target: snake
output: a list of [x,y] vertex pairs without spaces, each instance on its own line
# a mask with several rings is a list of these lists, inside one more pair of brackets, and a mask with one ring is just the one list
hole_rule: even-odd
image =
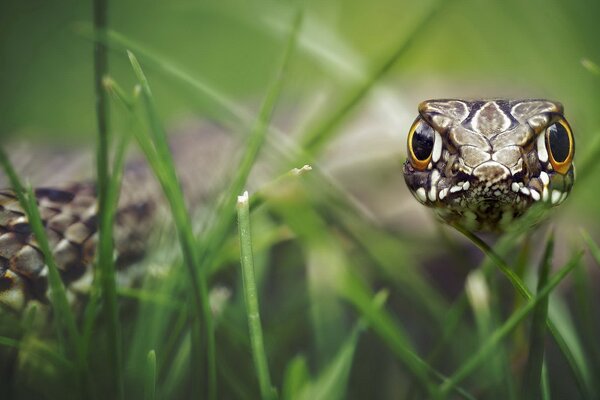
[[[443,99],[422,102],[419,106],[419,115],[410,128],[407,141],[408,158],[403,167],[405,181],[410,191],[419,202],[434,209],[442,220],[451,224],[459,223],[472,230],[501,231],[538,201],[558,206],[568,196],[574,181],[574,138],[560,103],[544,100],[477,100]],[[74,303],[88,292],[92,281],[98,235],[98,211],[96,187],[91,179],[64,184],[37,187],[34,192],[52,254],[70,299]],[[49,305],[48,267],[35,236],[31,231],[26,215],[13,189],[0,189],[0,309],[19,313],[31,304]],[[146,254],[151,233],[164,207],[160,188],[146,164],[134,159],[125,169],[120,197],[114,223],[115,262],[118,279],[125,279],[132,266]],[[210,126],[201,128],[182,136],[172,148],[188,204],[201,204],[208,191],[210,172],[225,170],[230,160],[232,142],[223,141],[223,133]]]
[[575,144],[572,130],[564,115],[562,103],[543,99],[432,99],[419,104],[417,117],[409,130],[407,141],[407,159],[403,166],[404,179],[409,190],[418,202],[432,209],[444,223],[461,226],[472,231],[504,232],[534,204],[543,203],[551,207],[558,206],[568,197],[575,180],[574,154]]
[[[98,236],[98,209],[97,188],[93,178],[57,177],[42,177],[53,184],[36,186],[33,190],[50,249],[72,307],[79,308],[88,296],[94,277],[94,268]],[[116,277],[120,286],[134,286],[146,275],[134,267],[149,253],[153,234],[162,229],[161,221],[168,219],[169,211],[160,186],[144,158],[136,154],[128,160],[123,173],[120,195],[113,225]],[[47,264],[37,239],[31,229],[25,212],[12,188],[0,189],[0,310],[18,315],[33,305],[48,311],[51,304]],[[171,150],[174,156],[178,177],[190,209],[197,209],[214,197],[218,183],[223,181],[237,143],[224,130],[213,124],[205,123],[182,126],[181,132],[171,135]],[[73,170],[66,165],[58,165],[47,158],[67,158],[72,155],[64,155],[59,151],[29,148],[30,152],[53,154],[27,160],[34,171],[52,165],[58,169]],[[19,154],[12,154],[14,159],[24,158]]]

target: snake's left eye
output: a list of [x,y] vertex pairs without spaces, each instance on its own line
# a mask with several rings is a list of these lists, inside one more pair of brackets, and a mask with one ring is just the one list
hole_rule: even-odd
[[574,141],[571,129],[566,120],[562,119],[547,127],[545,134],[546,136],[546,141],[550,162],[554,170],[561,174],[566,174],[570,169],[574,153]]
[[435,134],[434,129],[421,118],[417,118],[410,129],[407,142],[409,158],[412,165],[418,170],[425,170],[432,158],[432,154],[434,150]]

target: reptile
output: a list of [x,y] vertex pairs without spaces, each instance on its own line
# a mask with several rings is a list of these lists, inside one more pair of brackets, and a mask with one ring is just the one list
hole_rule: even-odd
[[[403,167],[404,177],[410,191],[418,201],[434,209],[443,220],[449,223],[460,223],[474,230],[500,231],[521,215],[534,203],[542,201],[556,206],[564,201],[574,182],[574,142],[571,129],[564,117],[562,104],[545,100],[430,100],[419,104],[419,115],[410,128],[407,141],[408,158]],[[93,266],[97,241],[97,216],[96,189],[92,181],[78,181],[73,183],[37,187],[34,191],[53,254],[67,291],[73,299],[86,294],[93,277]],[[47,267],[34,235],[30,231],[26,217],[12,189],[0,190],[0,307],[19,312],[33,301],[48,305]],[[128,268],[145,254],[153,225],[164,206],[160,189],[145,163],[138,160],[129,163],[125,171],[114,229],[116,260],[119,276],[126,276]],[[226,171],[234,143],[223,139],[227,134],[212,127],[192,130],[181,137],[172,147],[188,203],[197,206],[207,194],[211,175],[213,184],[222,179],[216,171]]]
[[[70,165],[73,154],[46,147],[40,149],[29,145],[22,152],[38,154],[38,160],[13,151],[11,158],[17,161],[26,159],[28,171],[48,170],[37,180],[43,183],[35,186],[34,193],[51,250],[72,306],[83,304],[81,299],[87,297],[93,278],[98,233],[96,185],[90,176],[73,176],[73,170],[93,163],[92,157],[87,157],[74,168]],[[143,277],[144,273],[132,267],[147,254],[152,237],[158,226],[157,221],[168,220],[168,209],[160,187],[143,157],[134,154],[130,157],[123,174],[119,201],[113,228],[113,233],[117,279],[123,286],[132,286]],[[48,268],[35,236],[31,231],[26,215],[13,189],[0,189],[0,310],[19,313],[32,304],[49,306]],[[185,124],[170,135],[170,143],[180,182],[190,208],[197,211],[213,197],[228,171],[231,157],[238,143],[222,129],[210,123]]]
[[557,206],[565,200],[573,185],[575,177],[574,157],[575,145],[572,130],[564,115],[563,106],[557,102],[540,99],[515,100],[505,99],[479,100],[440,99],[421,102],[418,108],[419,115],[410,128],[407,139],[407,159],[403,167],[405,181],[410,191],[419,202],[433,209],[442,221],[474,231],[503,232],[534,204],[542,202],[550,206]]

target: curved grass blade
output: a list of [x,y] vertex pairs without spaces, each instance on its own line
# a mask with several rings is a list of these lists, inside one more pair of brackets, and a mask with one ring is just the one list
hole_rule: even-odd
[[491,335],[488,339],[472,357],[462,364],[463,365],[440,386],[440,391],[443,396],[447,396],[454,387],[472,373],[482,362],[486,361],[488,355],[499,343],[503,339],[530,313],[534,310],[535,306],[541,301],[545,300],[551,292],[578,264],[584,252],[579,252],[558,272],[549,279],[548,283],[536,296],[529,299],[525,305],[511,315],[507,321]]
[[[567,338],[566,333],[575,333],[571,328],[568,332],[560,331],[561,327],[564,331],[566,325],[560,325],[556,323],[555,318],[551,313],[546,321],[547,326],[564,356],[568,362],[575,378],[581,394],[589,398],[589,394],[592,392],[593,384],[586,361],[582,354],[581,347],[578,342],[575,335],[571,334]],[[522,297],[528,300],[533,298],[532,294],[522,281],[512,270],[504,260],[488,245],[473,233],[459,226],[453,226],[475,244],[501,271],[509,280],[513,286]],[[520,221],[519,228],[513,232],[509,232],[506,236],[507,238],[516,237],[521,233],[521,228],[525,228],[530,221],[540,218],[532,213],[530,213],[522,218],[526,218],[526,221]],[[541,208],[531,210],[535,213],[544,210]],[[484,264],[484,269],[488,266]]]
[[[529,353],[522,385],[522,398],[527,399],[541,398],[542,382],[542,369],[544,361],[544,343],[546,328],[546,321],[548,317],[548,297],[546,297],[535,306],[533,312],[529,345]],[[546,242],[546,247],[539,268],[537,290],[537,297],[547,283],[551,264],[554,245],[554,239],[552,234]]]

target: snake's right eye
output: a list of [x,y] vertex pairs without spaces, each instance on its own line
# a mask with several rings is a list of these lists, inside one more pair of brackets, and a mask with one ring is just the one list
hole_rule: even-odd
[[409,132],[407,142],[409,159],[414,168],[418,170],[425,170],[432,159],[432,154],[434,149],[435,135],[434,129],[422,119],[419,117],[413,124]]

